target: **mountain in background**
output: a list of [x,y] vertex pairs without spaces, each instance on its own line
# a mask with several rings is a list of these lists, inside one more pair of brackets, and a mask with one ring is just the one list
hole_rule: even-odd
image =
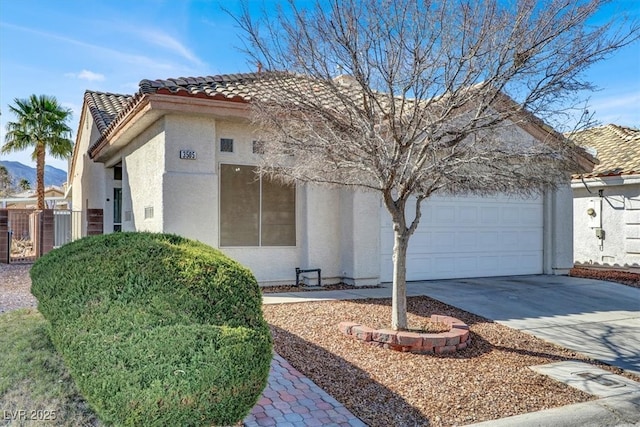
[[[32,167],[23,164],[19,162],[13,161],[0,160],[0,164],[6,167],[15,185],[17,185],[22,178],[27,179],[34,190],[36,186],[36,169]],[[67,181],[67,172],[45,164],[45,174],[44,172],[45,187],[54,185],[57,186],[62,186],[63,183]]]

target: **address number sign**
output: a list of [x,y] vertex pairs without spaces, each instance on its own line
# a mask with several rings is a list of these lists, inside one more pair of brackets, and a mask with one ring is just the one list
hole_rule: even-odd
[[195,160],[196,158],[196,151],[190,150],[180,150],[179,155],[180,155],[180,159]]

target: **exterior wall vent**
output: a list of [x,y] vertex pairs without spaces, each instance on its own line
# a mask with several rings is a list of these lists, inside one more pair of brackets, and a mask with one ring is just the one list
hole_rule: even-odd
[[233,139],[225,138],[221,138],[220,141],[220,151],[223,152],[227,152],[231,153],[234,151],[233,148]]
[[263,142],[258,140],[254,140],[252,144],[252,152],[255,154],[264,154],[264,144]]
[[144,209],[144,219],[152,219],[154,216],[154,210],[153,206],[146,206]]

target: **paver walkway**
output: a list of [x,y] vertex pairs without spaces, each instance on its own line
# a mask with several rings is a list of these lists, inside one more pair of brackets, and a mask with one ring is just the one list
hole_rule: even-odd
[[244,421],[244,425],[248,427],[259,426],[276,426],[280,427],[295,426],[367,426],[363,422],[352,414],[349,410],[290,365],[287,361],[276,353],[272,361],[268,383],[258,403]]

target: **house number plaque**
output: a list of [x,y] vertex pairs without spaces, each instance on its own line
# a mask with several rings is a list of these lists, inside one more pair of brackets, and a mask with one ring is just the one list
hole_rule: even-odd
[[180,150],[179,155],[180,159],[195,160],[196,158],[196,151],[190,150]]

